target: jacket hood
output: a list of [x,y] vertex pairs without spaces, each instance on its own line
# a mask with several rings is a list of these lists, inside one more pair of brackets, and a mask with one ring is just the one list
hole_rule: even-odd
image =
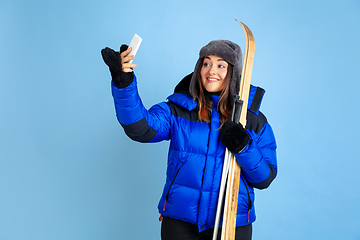
[[174,93],[182,93],[187,95],[191,97],[192,97],[189,91],[190,84],[193,74],[194,73],[190,73],[181,80],[177,85],[174,90]]
[[190,111],[195,109],[198,105],[196,100],[192,98],[191,94],[189,92],[189,87],[191,79],[193,73],[191,73],[183,78],[177,85],[175,88],[174,93],[168,97],[166,99]]

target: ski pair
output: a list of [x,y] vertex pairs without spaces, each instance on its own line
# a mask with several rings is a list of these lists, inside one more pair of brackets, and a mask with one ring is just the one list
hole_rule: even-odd
[[[222,173],[215,223],[213,236],[213,240],[217,239],[219,224],[224,202],[223,220],[221,236],[221,240],[234,240],[235,238],[236,221],[239,186],[241,167],[237,162],[233,153],[226,149]],[[248,101],[253,64],[255,48],[255,43],[253,35],[249,28],[243,23],[235,19],[242,27],[245,34],[245,48],[239,94],[234,101],[231,119],[234,122],[240,122],[245,128],[246,124],[246,118]],[[225,201],[223,200],[225,195]]]

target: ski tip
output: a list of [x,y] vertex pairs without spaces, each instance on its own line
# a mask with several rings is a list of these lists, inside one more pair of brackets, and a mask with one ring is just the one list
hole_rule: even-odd
[[239,21],[240,20],[235,19],[240,25],[244,27],[245,26],[246,26],[244,23]]

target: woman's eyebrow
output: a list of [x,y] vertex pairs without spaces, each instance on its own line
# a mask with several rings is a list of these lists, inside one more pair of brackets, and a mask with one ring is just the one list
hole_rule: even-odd
[[[225,61],[226,62],[224,59],[220,58],[216,61]],[[207,59],[211,60],[211,58],[207,56],[207,57],[204,58]]]

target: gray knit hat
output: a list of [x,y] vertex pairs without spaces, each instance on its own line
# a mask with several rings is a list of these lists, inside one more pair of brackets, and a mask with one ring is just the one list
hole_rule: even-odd
[[242,69],[242,53],[241,49],[237,44],[227,40],[216,40],[212,41],[201,49],[199,54],[199,58],[195,66],[194,73],[190,82],[189,90],[191,94],[194,98],[196,89],[197,81],[197,74],[200,70],[202,66],[203,58],[209,55],[215,55],[222,58],[227,62],[233,66],[232,76],[230,82],[230,94],[234,95],[239,93],[240,85],[240,81]]

